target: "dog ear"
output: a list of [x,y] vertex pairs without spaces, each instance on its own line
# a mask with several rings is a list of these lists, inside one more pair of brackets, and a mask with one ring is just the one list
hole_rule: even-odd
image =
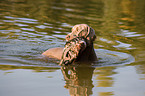
[[95,41],[96,37],[95,30],[92,28],[90,28],[90,33],[92,34],[91,39],[91,41]]
[[96,37],[96,36],[95,34],[92,38],[92,41],[95,41]]

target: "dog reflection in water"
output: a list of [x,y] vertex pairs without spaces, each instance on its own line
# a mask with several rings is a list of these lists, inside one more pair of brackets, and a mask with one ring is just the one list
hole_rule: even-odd
[[60,65],[66,65],[71,64],[78,61],[82,62],[86,62],[95,61],[97,60],[97,57],[94,50],[93,43],[93,42],[96,38],[95,32],[94,29],[93,29],[86,24],[80,24],[76,25],[72,28],[72,32],[66,36],[66,41],[67,41],[64,48],[55,48],[49,49],[42,54],[43,55],[46,57],[58,59],[60,60]]
[[65,80],[65,86],[63,86],[67,89],[69,89],[69,92],[71,96],[90,96],[92,93],[92,88],[94,87],[92,83],[92,78],[93,72],[95,68],[91,67],[76,67],[68,66],[64,66],[60,68],[62,69],[61,70]]

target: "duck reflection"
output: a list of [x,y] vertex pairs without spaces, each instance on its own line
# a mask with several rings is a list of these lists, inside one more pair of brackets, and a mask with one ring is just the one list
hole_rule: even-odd
[[92,88],[94,87],[92,83],[92,78],[93,72],[95,68],[91,67],[82,67],[76,66],[78,67],[74,66],[76,67],[72,66],[64,66],[66,67],[61,67],[61,70],[65,80],[65,86],[63,86],[67,89],[69,89],[69,92],[71,96],[88,96],[92,94],[93,92],[92,93]]

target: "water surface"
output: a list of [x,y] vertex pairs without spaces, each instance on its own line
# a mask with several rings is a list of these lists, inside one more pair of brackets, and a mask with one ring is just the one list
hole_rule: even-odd
[[[67,96],[71,95],[86,96],[92,95],[93,96],[143,96],[145,95],[145,52],[145,35],[144,31],[145,27],[145,11],[145,0],[138,0],[110,0],[112,1],[104,0],[78,0],[80,1],[66,0],[61,1],[55,0],[1,0],[0,3],[0,78],[0,96],[24,96],[28,95],[35,96],[40,96],[40,94],[44,96],[49,96],[47,95],[56,96]],[[94,63],[90,66],[76,66],[62,67],[58,65],[59,61],[57,60],[45,59],[40,56],[46,50],[50,48],[59,47],[63,47],[65,43],[65,36],[71,32],[71,28],[76,24],[81,24],[85,23],[92,27],[96,31],[97,38],[94,43],[95,51],[100,61]]]

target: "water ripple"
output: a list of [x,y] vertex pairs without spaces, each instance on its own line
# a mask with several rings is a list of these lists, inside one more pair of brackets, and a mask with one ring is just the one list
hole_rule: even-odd
[[[36,56],[36,54],[40,54],[44,51],[50,48],[57,47],[63,47],[65,43],[65,36],[70,32],[72,27],[76,24],[85,23],[92,27],[95,30],[97,37],[96,41],[94,43],[96,49],[98,49],[97,53],[100,58],[101,62],[105,62],[109,61],[110,54],[104,52],[107,50],[113,50],[111,51],[106,51],[115,55],[117,51],[123,52],[115,57],[112,56],[111,61],[114,57],[115,63],[119,60],[118,62],[125,62],[124,59],[116,59],[119,58],[123,58],[120,56],[127,56],[130,54],[139,53],[134,51],[137,49],[144,49],[142,46],[144,45],[143,40],[144,42],[144,26],[143,28],[144,22],[144,16],[143,16],[131,9],[126,10],[119,7],[121,3],[115,3],[119,5],[119,6],[115,6],[116,8],[107,1],[78,1],[74,2],[68,1],[58,2],[60,3],[54,1],[50,3],[46,0],[39,0],[34,4],[31,0],[26,2],[18,2],[15,0],[11,1],[7,1],[3,0],[0,4],[1,4],[0,15],[0,45],[1,57],[6,56],[12,58],[19,58],[19,60],[24,60],[24,62],[29,62],[30,65],[34,63],[29,59]],[[101,48],[106,49],[106,50],[99,50]],[[118,12],[119,9],[123,11]],[[102,52],[102,54],[98,52],[98,51]],[[102,59],[107,57],[108,59]],[[141,13],[145,12],[143,10]],[[124,53],[128,55],[122,54]],[[12,59],[8,60],[11,61]],[[36,63],[38,62],[33,62]]]
[[119,35],[126,37],[134,37],[143,36],[143,34],[139,34],[136,32],[129,32],[129,30],[123,30],[122,28],[121,32],[123,32]]

